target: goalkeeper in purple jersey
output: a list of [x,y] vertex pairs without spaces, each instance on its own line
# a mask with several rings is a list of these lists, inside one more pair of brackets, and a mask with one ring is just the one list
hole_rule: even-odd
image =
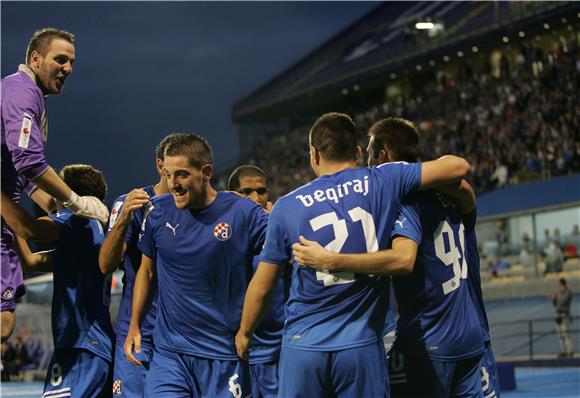
[[[26,211],[8,200],[2,205],[2,216],[10,227],[19,237],[19,249],[23,263],[31,267],[41,267],[54,273],[54,285],[52,303],[52,332],[55,351],[49,364],[44,386],[44,397],[105,397],[111,395],[110,375],[111,377],[114,335],[109,312],[111,277],[101,274],[98,264],[98,250],[104,238],[103,227],[98,221],[77,216],[57,202],[58,212],[54,215],[33,219]],[[65,182],[77,192],[103,199],[106,192],[106,185],[101,172],[88,165],[75,164],[64,167],[60,174]],[[54,242],[55,248],[51,253],[32,254],[26,243],[22,239]]]
[[[301,239],[302,243],[294,245],[294,255],[301,264],[321,269],[391,275],[408,275],[393,279],[398,303],[399,314],[397,338],[390,354],[391,389],[394,397],[433,396],[441,397],[456,396],[481,396],[483,390],[489,393],[490,377],[486,367],[480,369],[484,342],[489,341],[489,335],[483,325],[485,311],[478,301],[469,273],[474,271],[479,277],[479,261],[470,254],[473,250],[477,251],[474,229],[475,195],[465,180],[460,186],[450,186],[440,189],[456,201],[451,203],[443,194],[431,191],[410,195],[404,202],[392,233],[392,250],[362,255],[337,255],[328,252],[315,242]],[[400,160],[412,161],[418,159],[419,137],[416,129],[408,120],[389,118],[376,123],[370,130],[369,153],[369,165]],[[466,265],[474,263],[474,269],[469,271]],[[461,327],[452,327],[460,323]]]
[[[331,251],[365,253],[387,248],[390,234],[402,197],[412,191],[449,182],[462,177],[470,168],[464,159],[450,156],[422,164],[396,163],[370,169],[355,167],[361,150],[357,145],[354,122],[346,114],[330,113],[319,118],[310,131],[310,156],[312,168],[318,178],[279,199],[271,212],[264,248],[260,256],[260,263],[246,294],[240,329],[236,336],[238,355],[247,358],[253,333],[267,309],[280,274],[291,259],[291,245],[302,235],[321,242]],[[382,340],[389,297],[388,280],[383,277],[350,273],[317,272],[299,266],[293,261],[290,296],[285,308],[286,317],[279,368],[280,372],[279,395],[286,397],[305,396],[385,396],[387,392],[386,364]]]
[[101,247],[99,255],[99,263],[101,271],[105,274],[113,272],[120,266],[124,269],[122,296],[117,317],[113,383],[113,395],[121,397],[143,397],[146,373],[149,367],[153,351],[153,331],[155,326],[157,293],[154,293],[154,298],[142,324],[141,349],[137,356],[142,366],[136,365],[128,361],[123,351],[123,347],[128,331],[130,322],[135,278],[140,265],[141,253],[137,246],[146,204],[155,196],[165,194],[169,192],[163,170],[164,150],[168,143],[181,134],[171,134],[163,139],[156,147],[156,169],[159,175],[159,180],[157,184],[133,190],[127,194],[121,196],[115,200],[112,208],[107,235]]
[[158,397],[245,397],[250,393],[248,364],[236,356],[234,337],[239,326],[244,294],[253,272],[252,261],[263,245],[268,216],[262,208],[252,201],[229,192],[216,192],[210,182],[213,171],[213,155],[209,143],[199,135],[188,134],[171,141],[165,149],[164,170],[171,194],[158,196],[152,199],[144,215],[138,247],[142,254],[141,264],[137,273],[133,296],[132,317],[124,349],[129,361],[140,364],[134,353],[139,353],[142,330],[142,323],[152,297],[152,287],[156,284],[158,293],[156,326],[154,332],[154,354],[146,379],[145,396]]
[[[68,77],[72,72],[72,66],[75,60],[75,36],[68,32],[52,28],[46,28],[35,32],[29,42],[26,54],[26,63],[19,66],[17,72],[2,79],[0,103],[1,111],[1,146],[2,192],[6,195],[6,199],[18,204],[23,190],[47,212],[53,209],[52,197],[62,202],[64,206],[78,215],[97,219],[106,224],[108,211],[105,205],[95,197],[79,197],[56,173],[47,163],[44,151],[48,136],[48,125],[45,101],[45,96],[60,94]],[[14,242],[13,236],[2,220],[0,240],[1,250],[2,275],[1,310],[2,341],[6,340],[12,332],[15,319],[14,314],[16,297],[23,292],[22,273],[17,257],[12,249]]]

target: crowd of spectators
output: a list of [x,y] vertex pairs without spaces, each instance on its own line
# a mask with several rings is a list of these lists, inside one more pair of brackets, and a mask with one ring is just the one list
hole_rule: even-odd
[[[503,55],[494,68],[489,61],[478,68],[465,61],[454,75],[441,76],[438,80],[422,85],[409,95],[391,97],[365,111],[353,115],[362,139],[366,139],[366,132],[373,122],[384,116],[401,116],[416,122],[422,135],[422,159],[432,159],[444,154],[456,154],[467,158],[472,165],[471,182],[480,193],[508,185],[580,171],[580,103],[577,98],[580,67],[579,47],[574,40],[568,46],[562,44],[553,51],[544,51],[530,44],[524,44],[508,55]],[[271,177],[272,194],[276,198],[311,180],[307,141],[309,125],[283,133],[271,135],[242,162],[255,164],[264,169]],[[229,169],[218,177],[218,187],[224,187]]]

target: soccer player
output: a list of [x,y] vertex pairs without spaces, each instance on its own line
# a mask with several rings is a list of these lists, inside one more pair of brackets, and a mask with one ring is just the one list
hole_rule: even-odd
[[129,361],[139,364],[132,351],[139,353],[142,321],[146,313],[155,281],[158,286],[157,321],[154,332],[154,355],[146,378],[145,397],[183,397],[200,396],[223,397],[246,397],[249,392],[248,364],[236,357],[234,335],[239,326],[244,293],[253,274],[252,261],[263,245],[268,217],[266,212],[258,205],[233,193],[215,191],[210,182],[213,170],[213,156],[210,144],[201,136],[189,134],[171,141],[165,148],[164,169],[171,195],[161,195],[153,198],[146,210],[138,246],[143,254],[134,289],[132,318],[124,349]]
[[164,150],[169,141],[180,134],[171,134],[163,139],[156,147],[156,168],[160,178],[157,184],[134,190],[117,198],[114,203],[111,213],[108,232],[99,252],[99,265],[102,272],[107,274],[115,271],[120,264],[124,270],[122,298],[119,307],[116,329],[116,342],[114,360],[113,391],[114,396],[129,397],[143,397],[146,372],[148,370],[153,350],[153,330],[155,325],[156,303],[155,297],[142,323],[141,352],[136,356],[143,366],[138,366],[129,362],[124,354],[123,347],[130,324],[135,277],[141,261],[141,253],[137,246],[145,207],[152,197],[169,192],[163,169]]
[[[23,263],[33,267],[52,263],[54,282],[52,305],[52,330],[55,350],[48,369],[44,387],[44,397],[99,397],[112,395],[110,380],[114,334],[109,312],[111,277],[101,274],[98,264],[98,250],[104,238],[103,228],[99,221],[77,216],[57,202],[59,211],[54,215],[34,219],[24,210],[6,198],[3,192],[2,216],[10,228],[23,239],[55,242],[55,250],[49,255],[45,253],[33,255],[24,241],[20,247]],[[106,185],[101,172],[88,165],[75,164],[64,167],[60,174],[65,183],[80,194],[93,196],[102,200],[106,193]]]
[[[50,207],[48,197],[52,196],[76,214],[101,220],[105,224],[108,216],[107,207],[94,197],[79,197],[56,173],[47,163],[44,153],[44,148],[48,135],[48,127],[44,96],[61,93],[66,80],[72,71],[72,66],[75,60],[75,38],[71,33],[53,28],[47,28],[35,32],[29,42],[26,54],[26,64],[19,65],[18,72],[1,80],[1,157],[2,179],[1,190],[18,205],[22,191],[27,193],[46,210]],[[11,248],[14,243],[13,235],[2,222],[0,242],[1,246],[2,278],[1,307],[2,341],[6,340],[12,332],[14,324],[15,298],[23,292],[22,272],[17,256]],[[36,186],[41,189],[35,191]]]
[[[452,156],[421,164],[393,163],[370,169],[355,167],[361,150],[357,145],[354,123],[349,116],[338,113],[328,113],[317,120],[310,131],[310,159],[312,168],[318,178],[279,199],[271,212],[265,246],[260,256],[260,264],[246,295],[240,329],[236,336],[237,351],[242,358],[246,358],[252,335],[268,305],[281,268],[291,260],[292,244],[301,236],[320,242],[332,252],[366,253],[386,248],[402,197],[410,192],[463,178],[470,165],[463,159]],[[298,266],[294,261],[290,296],[285,308],[286,318],[279,368],[280,372],[279,394],[284,397],[309,396],[315,397],[332,396],[385,396],[387,392],[386,363],[382,340],[388,303],[388,280],[383,277],[345,273],[318,272]]]
[[[460,396],[464,397],[481,396],[483,390],[490,394],[489,374],[485,368],[479,369],[487,325],[479,278],[479,261],[475,236],[475,194],[464,180],[458,188],[449,186],[442,188],[455,202],[440,192],[432,190],[412,195],[405,200],[392,234],[392,249],[371,254],[337,255],[324,250],[318,243],[305,240],[294,246],[294,254],[299,263],[321,269],[391,275],[412,274],[393,279],[398,303],[399,317],[396,340],[390,355],[392,397],[432,396],[437,397]],[[369,166],[390,161],[414,161],[418,160],[419,134],[411,122],[398,118],[388,118],[375,123],[370,130],[369,152]]]
[[[290,278],[290,274],[282,275],[277,284],[271,307],[254,333],[252,347],[249,354],[251,393],[253,398],[269,398],[278,396],[278,363],[282,340],[282,332],[284,324],[284,305],[287,300]],[[267,176],[263,170],[253,165],[242,165],[235,169],[230,176],[228,182],[229,191],[235,191],[257,203],[269,213],[272,208],[272,204],[269,200],[269,192]],[[253,268],[255,273],[258,265],[258,255],[253,258]]]

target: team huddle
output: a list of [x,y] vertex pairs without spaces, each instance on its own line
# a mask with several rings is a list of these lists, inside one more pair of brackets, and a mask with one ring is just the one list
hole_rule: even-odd
[[[175,133],[162,138],[155,151],[159,180],[150,186],[134,189],[114,200],[110,215],[102,203],[107,189],[102,173],[90,165],[72,164],[55,173],[44,158],[47,129],[44,95],[60,93],[74,61],[74,35],[60,30],[46,28],[35,33],[28,46],[26,64],[2,80],[2,338],[5,342],[13,328],[16,297],[22,293],[22,269],[50,269],[54,274],[52,325],[55,350],[45,380],[44,397],[374,397],[498,397],[499,388],[481,289],[475,225],[475,194],[464,178],[471,167],[465,159],[451,155],[419,163],[419,133],[412,122],[398,117],[378,120],[369,130],[368,168],[356,167],[361,153],[352,119],[343,113],[324,113],[309,131],[310,165],[317,178],[278,199],[273,207],[269,200],[268,173],[253,165],[240,165],[229,178],[227,192],[212,188],[213,154],[209,142],[200,135]],[[109,315],[111,275],[120,266],[124,271],[123,292],[115,329]],[[35,219],[17,204],[25,191],[48,215]],[[26,240],[53,242],[54,251],[32,253]],[[386,353],[382,337],[396,329],[394,346]]]

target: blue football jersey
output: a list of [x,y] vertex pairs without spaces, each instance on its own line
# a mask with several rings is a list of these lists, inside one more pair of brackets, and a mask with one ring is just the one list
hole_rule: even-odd
[[[300,235],[318,242],[332,252],[351,253],[371,252],[388,248],[390,235],[402,197],[420,186],[421,176],[421,165],[401,162],[382,165],[371,169],[361,168],[344,170],[332,175],[324,175],[279,199],[271,213],[265,245],[260,257],[260,261],[286,266],[291,258],[292,244],[298,241]],[[358,347],[373,343],[382,338],[388,306],[389,291],[387,278],[356,274],[319,272],[301,266],[292,261],[292,280],[289,299],[285,307],[286,321],[282,345],[316,351],[328,351]]]
[[103,229],[99,221],[82,218],[65,209],[50,217],[58,227],[61,238],[56,242],[53,258],[54,285],[52,305],[52,326],[54,346],[56,349],[69,348],[83,348],[111,362],[114,335],[109,312],[111,281],[111,275],[106,276],[101,273],[98,263],[99,249],[104,239]]
[[404,202],[392,233],[392,237],[401,236],[412,239],[418,243],[419,249],[413,272],[409,275],[393,278],[398,306],[399,317],[397,325],[397,335],[394,345],[396,349],[426,352],[432,358],[442,360],[462,359],[482,352],[484,340],[477,309],[471,297],[467,277],[470,271],[468,260],[465,254],[466,243],[465,230],[460,211],[450,199],[433,190],[410,195]]
[[148,257],[156,260],[158,288],[157,322],[153,337],[156,347],[174,352],[221,360],[237,360],[234,342],[235,334],[239,328],[245,292],[253,274],[252,260],[259,252],[264,242],[268,216],[262,208],[250,200],[228,192],[218,192],[214,201],[207,207],[201,210],[177,209],[171,195],[160,195],[152,199],[146,214],[138,247]]
[[[285,319],[284,312],[284,306],[288,298],[290,282],[290,276],[289,269],[287,266],[281,274],[277,283],[276,290],[272,298],[271,305],[269,309],[264,316],[260,324],[254,332],[253,336],[251,349],[249,352],[249,363],[252,364],[272,362],[276,361],[279,357],[282,341],[283,328]],[[259,256],[255,256],[253,263],[254,274],[257,269]]]
[[[123,263],[124,274],[123,279],[123,290],[117,318],[116,330],[117,342],[124,342],[127,335],[131,319],[131,314],[133,295],[133,291],[136,275],[140,266],[141,258],[141,251],[137,248],[139,234],[141,230],[141,226],[146,206],[144,206],[133,213],[133,219],[128,228],[124,240],[126,247]],[[142,337],[142,344],[152,345],[152,336],[155,324],[157,293],[155,289],[154,298],[151,307],[145,317],[141,327]],[[127,195],[127,193],[117,198],[114,203],[111,212],[109,227],[109,231],[113,228],[119,216],[123,209],[123,203]],[[155,196],[154,186],[149,186],[143,188],[151,198]]]
[[465,226],[465,240],[466,244],[465,251],[466,258],[469,265],[469,270],[467,279],[469,284],[469,292],[477,308],[479,317],[485,340],[490,342],[489,326],[484,303],[481,285],[480,266],[480,260],[475,229],[477,214],[475,209],[474,211],[467,215],[463,215],[463,222]]

